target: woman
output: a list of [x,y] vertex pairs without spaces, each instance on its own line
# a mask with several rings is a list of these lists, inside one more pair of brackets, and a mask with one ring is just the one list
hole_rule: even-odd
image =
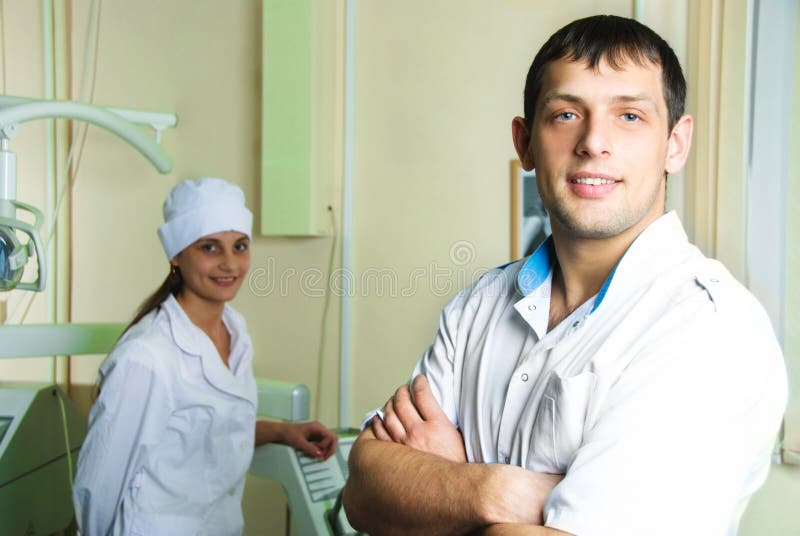
[[337,436],[318,422],[298,424],[256,421],[257,393],[252,371],[252,347],[243,318],[226,303],[234,298],[246,276],[250,263],[249,248],[252,220],[241,189],[221,179],[206,178],[181,182],[169,192],[164,205],[164,223],[157,232],[170,263],[170,272],[162,286],[147,300],[100,368],[100,393],[90,413],[89,432],[81,450],[73,492],[78,520],[83,536],[135,534],[149,535],[242,534],[241,497],[254,446],[269,442],[283,442],[317,458],[327,458],[336,450]]

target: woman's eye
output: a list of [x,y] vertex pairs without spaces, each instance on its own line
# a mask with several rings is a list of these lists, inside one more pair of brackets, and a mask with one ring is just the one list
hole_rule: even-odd
[[205,252],[211,252],[215,251],[215,245],[210,243],[206,243],[201,245],[201,250]]
[[240,243],[235,246],[237,251],[242,252],[247,251],[249,248],[249,244],[245,243]]

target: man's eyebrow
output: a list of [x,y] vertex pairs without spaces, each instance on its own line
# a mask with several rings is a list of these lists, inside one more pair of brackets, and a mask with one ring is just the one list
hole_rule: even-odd
[[543,107],[554,101],[564,101],[575,104],[583,104],[585,100],[575,95],[564,93],[553,93],[545,95],[542,99],[541,104]]
[[658,112],[658,107],[653,99],[649,95],[643,94],[636,95],[621,95],[615,96],[612,100],[613,103],[631,104],[638,103],[642,103],[647,105],[652,108],[656,112]]
[[[658,107],[651,97],[646,94],[638,94],[626,95],[617,95],[612,97],[611,102],[615,104],[629,104],[642,103],[647,105],[658,114]],[[553,93],[543,96],[541,103],[542,106],[546,106],[555,101],[561,101],[577,105],[585,104],[585,100],[578,96],[567,93]]]

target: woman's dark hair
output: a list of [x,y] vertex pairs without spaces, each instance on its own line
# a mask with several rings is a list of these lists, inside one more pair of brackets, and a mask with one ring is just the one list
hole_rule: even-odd
[[585,61],[591,69],[596,69],[603,58],[614,69],[621,70],[628,60],[644,66],[648,61],[661,67],[664,97],[668,108],[669,132],[684,113],[686,93],[686,82],[679,62],[670,46],[650,28],[632,19],[609,15],[598,15],[574,21],[553,34],[537,53],[528,72],[524,93],[524,111],[526,124],[530,129],[535,113],[536,102],[542,86],[545,69],[549,63],[562,59],[573,61]]
[[125,334],[132,326],[136,324],[145,316],[155,309],[158,308],[169,295],[177,296],[183,288],[184,282],[180,271],[177,267],[170,265],[170,271],[165,279],[158,289],[145,299],[139,307],[133,319],[126,327],[121,336]]
[[[127,331],[141,320],[145,316],[152,311],[160,306],[169,295],[177,296],[183,288],[184,281],[178,268],[174,266],[170,265],[170,271],[165,279],[158,289],[145,299],[139,307],[132,321],[124,329],[120,336],[120,340]],[[96,401],[100,394],[99,377],[91,388],[91,398],[92,402]]]

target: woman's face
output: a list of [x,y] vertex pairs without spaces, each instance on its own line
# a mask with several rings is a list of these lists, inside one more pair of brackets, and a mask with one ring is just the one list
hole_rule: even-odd
[[205,236],[191,244],[172,259],[171,264],[179,269],[184,281],[182,293],[191,298],[199,298],[204,301],[216,304],[232,300],[236,295],[248,271],[250,263],[249,238],[240,232],[226,231]]

